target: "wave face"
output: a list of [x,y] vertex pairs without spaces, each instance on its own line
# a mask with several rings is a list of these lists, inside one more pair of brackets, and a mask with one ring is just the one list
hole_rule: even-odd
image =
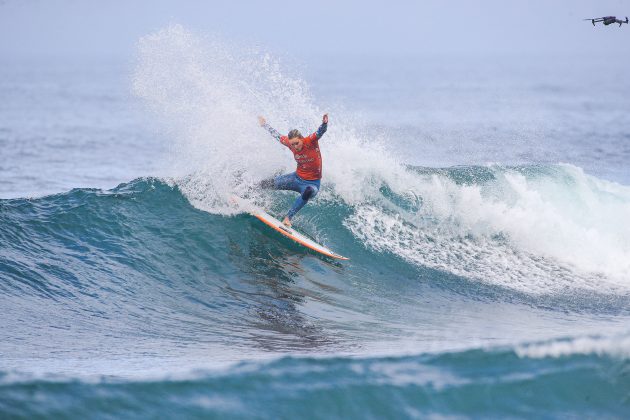
[[[504,342],[541,339],[574,332],[593,333],[618,328],[616,323],[602,324],[603,316],[618,314],[621,324],[629,309],[625,284],[567,265],[543,254],[531,256],[514,245],[509,233],[471,232],[464,236],[459,220],[443,219],[425,199],[414,202],[397,195],[383,182],[377,189],[381,199],[350,206],[331,193],[306,207],[298,222],[303,231],[351,258],[349,262],[339,263],[314,255],[244,214],[230,216],[211,214],[193,207],[176,184],[147,177],[108,190],[82,189],[36,199],[13,199],[0,201],[0,265],[3,306],[9,312],[3,345],[11,355],[30,358],[36,371],[40,351],[60,345],[76,357],[66,369],[82,371],[86,348],[132,346],[130,353],[151,354],[157,344],[172,349],[186,342],[214,351],[214,362],[232,361],[235,347],[247,358],[290,351],[310,352],[388,353],[392,341],[400,342],[399,351],[459,348],[464,343]],[[419,189],[446,185],[447,195],[458,189],[482,189],[484,184],[503,183],[507,173],[534,173],[534,178],[548,177],[543,186],[555,180],[548,173],[559,173],[566,178],[573,167],[504,169],[476,168],[443,170],[409,169],[411,176],[427,179]],[[110,373],[128,375],[153,367],[124,362]],[[495,330],[489,333],[481,320],[499,308],[506,318],[495,322]],[[280,192],[271,194],[277,212],[290,205],[293,195]],[[180,354],[204,365],[202,354],[185,344]],[[517,266],[514,283],[492,281]],[[488,266],[508,256],[512,259],[487,277]],[[562,288],[541,281],[541,276],[561,282]],[[541,314],[549,310],[564,314],[556,319]],[[393,216],[391,207],[408,210]],[[403,217],[410,214],[417,226]],[[572,328],[567,320],[579,321]],[[53,340],[45,331],[54,331]]]
[[[440,169],[408,168],[404,180],[373,179],[370,194],[351,206],[337,192],[334,184],[324,184],[323,194],[307,206],[297,219],[300,230],[352,258],[350,263],[339,265],[317,259],[319,265],[331,268],[330,276],[343,281],[348,276],[379,272],[374,261],[385,262],[400,274],[416,276],[425,273],[436,278],[451,279],[486,290],[501,290],[502,295],[522,296],[531,302],[571,292],[567,305],[579,294],[607,296],[613,307],[629,293],[630,232],[623,220],[630,204],[630,189],[590,177],[575,167],[562,165],[547,167],[479,167]],[[134,305],[145,306],[146,302],[132,302],[142,290],[186,285],[192,292],[209,286],[199,278],[215,279],[241,272],[258,279],[259,272],[275,270],[273,276],[295,277],[294,272],[277,266],[277,257],[310,256],[303,248],[265,231],[255,219],[243,214],[228,216],[208,213],[193,207],[176,182],[144,177],[111,190],[81,189],[36,199],[2,200],[1,241],[2,272],[10,280],[2,285],[7,295],[41,297],[51,299],[79,298],[96,310],[107,295],[126,296]],[[279,214],[292,203],[292,193],[271,192],[266,199],[270,209]]]

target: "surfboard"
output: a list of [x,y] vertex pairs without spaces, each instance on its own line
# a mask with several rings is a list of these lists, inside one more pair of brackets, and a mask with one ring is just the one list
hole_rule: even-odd
[[293,228],[285,226],[282,222],[270,215],[261,208],[246,200],[237,196],[232,196],[230,200],[241,209],[247,212],[259,220],[279,233],[291,239],[297,243],[305,247],[328,257],[341,260],[348,260],[348,258],[336,253],[323,245],[319,244]]

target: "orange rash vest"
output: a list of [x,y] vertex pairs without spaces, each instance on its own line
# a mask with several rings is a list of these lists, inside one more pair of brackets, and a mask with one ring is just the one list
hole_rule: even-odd
[[322,159],[319,147],[317,133],[313,133],[307,137],[303,138],[303,145],[302,150],[298,151],[290,145],[288,137],[284,136],[280,137],[280,142],[291,150],[297,163],[297,167],[296,172],[299,177],[305,180],[319,180],[322,176]]

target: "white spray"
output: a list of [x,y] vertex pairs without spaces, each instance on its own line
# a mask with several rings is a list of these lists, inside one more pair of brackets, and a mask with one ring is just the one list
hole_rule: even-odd
[[[227,203],[227,196],[281,170],[288,172],[295,168],[289,151],[279,146],[257,125],[256,116],[262,114],[280,131],[297,128],[305,132],[316,129],[324,110],[331,114],[330,129],[321,143],[324,165],[323,192],[309,207],[330,200],[352,206],[354,213],[343,223],[364,245],[379,252],[391,253],[411,263],[530,293],[565,292],[568,287],[614,293],[630,289],[630,188],[588,176],[575,166],[561,165],[529,174],[521,170],[489,167],[493,179],[482,183],[456,183],[444,170],[421,173],[407,167],[384,148],[382,140],[363,135],[359,125],[341,110],[321,109],[316,105],[305,82],[287,73],[268,53],[232,45],[219,40],[197,38],[178,24],[141,38],[133,89],[155,112],[173,142],[172,173],[179,187],[193,205],[215,214],[230,214],[234,211]],[[410,204],[409,209],[383,195],[384,186],[402,201]]]

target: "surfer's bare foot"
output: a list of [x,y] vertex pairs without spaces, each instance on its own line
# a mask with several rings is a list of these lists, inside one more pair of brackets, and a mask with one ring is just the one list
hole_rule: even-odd
[[286,216],[282,222],[285,226],[290,227],[292,226],[290,219],[287,217]]

